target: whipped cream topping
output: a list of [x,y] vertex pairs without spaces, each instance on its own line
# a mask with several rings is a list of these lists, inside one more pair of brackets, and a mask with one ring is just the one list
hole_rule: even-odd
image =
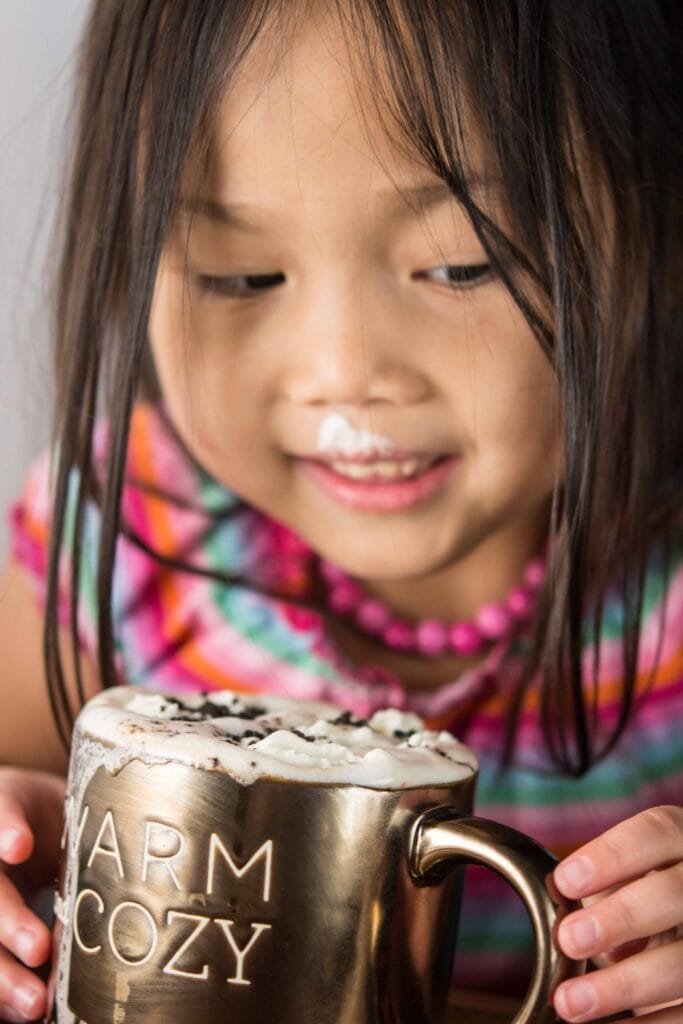
[[260,695],[249,699],[229,691],[173,696],[132,687],[119,687],[97,694],[79,714],[77,730],[109,748],[116,748],[121,764],[137,756],[148,761],[174,761],[209,770],[223,770],[247,785],[262,777],[315,783],[353,784],[372,788],[395,789],[451,784],[476,772],[477,762],[471,751],[447,732],[427,730],[419,716],[390,709],[377,712],[369,720],[359,719],[331,704]]

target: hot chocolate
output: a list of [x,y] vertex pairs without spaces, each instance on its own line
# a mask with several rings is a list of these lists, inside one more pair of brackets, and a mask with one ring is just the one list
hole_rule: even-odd
[[418,715],[390,710],[379,711],[365,721],[331,704],[265,696],[250,698],[227,691],[179,697],[122,687],[101,693],[90,702],[79,717],[79,732],[103,744],[103,756],[110,766],[118,755],[122,761],[133,756],[146,760],[169,759],[198,768],[225,771],[245,785],[259,778],[277,778],[322,784],[349,784],[381,789],[401,789],[429,785],[447,785],[471,775],[477,768],[473,753],[447,732],[427,730]]

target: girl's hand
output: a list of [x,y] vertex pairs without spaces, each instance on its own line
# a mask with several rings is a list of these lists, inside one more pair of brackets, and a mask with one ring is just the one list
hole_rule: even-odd
[[[585,976],[561,983],[554,994],[554,1009],[566,1021],[581,1022],[632,1010],[652,1024],[681,1024],[683,1016],[683,952],[683,807],[663,806],[647,810],[623,822],[587,844],[560,863],[553,874],[555,884],[564,896],[583,901],[583,908],[567,916],[559,926],[557,940],[562,951],[571,958],[594,960],[599,969]],[[666,1009],[661,1007],[676,1000],[675,1004]]]
[[58,861],[65,779],[47,772],[0,767],[0,1020],[15,1021],[34,1020],[46,1013],[46,986],[30,969],[45,963],[50,953],[50,930],[26,905],[24,897],[55,881]]

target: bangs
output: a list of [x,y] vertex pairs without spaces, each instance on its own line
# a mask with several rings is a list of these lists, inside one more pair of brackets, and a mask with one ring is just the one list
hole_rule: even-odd
[[360,79],[372,69],[373,112],[387,137],[391,138],[407,158],[423,166],[444,181],[469,218],[492,267],[518,305],[543,350],[552,359],[552,247],[543,226],[542,203],[529,204],[529,196],[540,196],[537,181],[523,182],[537,158],[527,151],[521,129],[524,113],[501,105],[500,94],[512,97],[511,82],[504,79],[510,11],[496,8],[496,25],[490,25],[484,9],[489,5],[464,0],[451,3],[429,0],[336,0],[338,15],[345,32],[349,54]]

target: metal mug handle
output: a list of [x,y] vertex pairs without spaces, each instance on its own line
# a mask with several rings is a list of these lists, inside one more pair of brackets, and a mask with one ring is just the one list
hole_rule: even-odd
[[558,861],[555,857],[529,837],[514,829],[492,821],[463,815],[451,808],[440,807],[426,811],[415,821],[412,831],[409,862],[412,875],[417,883],[430,884],[440,881],[454,863],[465,862],[481,864],[497,872],[517,890],[527,908],[534,930],[537,953],[534,971],[526,998],[511,1024],[548,1024],[558,1019],[549,1001],[554,989],[565,977],[583,972],[586,963],[570,960],[558,951],[553,942],[554,932],[560,919],[579,905],[565,899],[552,888],[552,895],[545,883]]

